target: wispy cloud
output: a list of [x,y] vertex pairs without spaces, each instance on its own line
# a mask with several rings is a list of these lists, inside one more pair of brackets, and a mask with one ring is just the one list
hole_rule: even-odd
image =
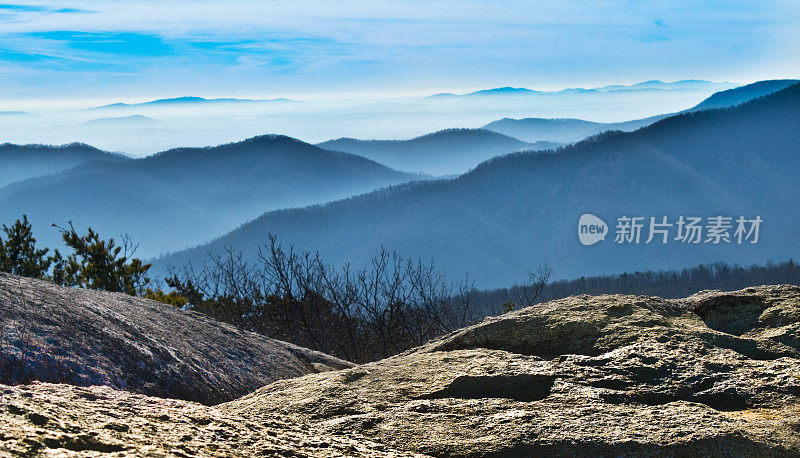
[[23,35],[29,39],[46,40],[61,44],[72,49],[123,56],[162,56],[172,54],[172,49],[160,36],[153,34],[122,32],[105,32],[101,33],[72,31],[50,31],[46,32],[36,32]]
[[87,14],[94,13],[94,11],[87,10],[74,8],[60,8],[62,9],[58,9],[52,10],[53,13],[64,14]]
[[30,5],[2,4],[0,4],[0,10],[23,11],[43,11],[44,9],[43,7]]
[[[743,81],[766,76],[793,76],[800,72],[800,52],[794,44],[800,37],[800,4],[793,0],[731,1],[700,0],[689,4],[608,0],[508,0],[343,0],[336,2],[301,0],[246,1],[122,0],[77,0],[28,3],[0,4],[0,47],[11,53],[0,65],[28,66],[35,72],[58,73],[61,81],[81,91],[112,91],[123,83],[128,90],[144,91],[154,87],[201,93],[232,91],[276,95],[313,90],[369,90],[423,88],[454,90],[499,85],[544,87],[589,86],[652,79],[700,78]],[[58,87],[34,87],[20,75],[5,80],[7,93],[58,92]],[[86,63],[111,65],[105,84],[102,71],[92,77],[90,87],[84,87]]]
[[33,12],[44,13],[67,14],[92,13],[92,11],[75,8],[55,8],[47,6],[22,4],[0,4],[0,11],[11,12],[28,13]]

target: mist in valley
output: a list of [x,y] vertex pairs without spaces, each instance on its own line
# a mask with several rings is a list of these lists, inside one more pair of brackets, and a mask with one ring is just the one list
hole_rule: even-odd
[[424,95],[412,98],[377,98],[373,100],[205,99],[183,97],[191,94],[177,94],[175,99],[154,103],[133,103],[121,105],[126,100],[108,100],[107,105],[73,101],[57,108],[12,105],[0,106],[0,137],[5,142],[19,144],[60,144],[82,142],[104,150],[140,157],[177,147],[201,147],[233,142],[259,135],[276,133],[315,143],[343,137],[390,140],[411,138],[449,128],[477,128],[503,118],[576,118],[600,122],[620,122],[678,111],[697,104],[714,92],[736,86],[730,83],[688,83],[651,86],[614,86],[609,89],[572,89],[550,92],[483,92],[464,95]]

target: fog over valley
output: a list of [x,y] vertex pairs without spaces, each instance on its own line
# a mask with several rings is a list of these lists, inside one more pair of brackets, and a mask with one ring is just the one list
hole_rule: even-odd
[[599,122],[618,122],[675,112],[696,104],[715,92],[737,86],[726,82],[717,83],[686,81],[670,84],[650,82],[627,86],[615,85],[593,89],[569,89],[561,91],[509,91],[502,88],[458,95],[436,94],[410,98],[364,100],[318,100],[203,98],[179,94],[170,99],[160,99],[155,103],[128,103],[118,100],[91,106],[72,101],[73,107],[45,108],[25,108],[7,103],[0,105],[0,139],[5,142],[20,144],[35,143],[55,145],[74,142],[83,142],[104,150],[140,157],[176,147],[196,147],[222,144],[264,134],[282,134],[313,143],[344,137],[363,139],[408,139],[447,128],[477,128],[502,118],[576,118]]

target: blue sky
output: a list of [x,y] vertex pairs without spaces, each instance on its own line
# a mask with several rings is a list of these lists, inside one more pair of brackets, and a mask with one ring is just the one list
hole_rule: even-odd
[[800,75],[800,3],[794,0],[758,1],[610,1],[524,1],[386,0],[321,2],[304,0],[274,1],[75,1],[64,2],[22,1],[0,5],[0,100],[61,99],[139,100],[182,95],[297,98],[347,94],[423,94],[445,91],[454,92],[509,85],[548,89],[660,80],[700,79],[741,82]]

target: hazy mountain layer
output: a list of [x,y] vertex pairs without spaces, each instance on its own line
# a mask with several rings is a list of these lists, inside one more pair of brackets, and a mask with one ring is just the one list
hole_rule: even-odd
[[226,104],[235,103],[239,104],[246,103],[285,102],[290,102],[290,100],[284,98],[270,99],[253,99],[221,98],[209,99],[193,96],[180,97],[154,100],[146,102],[136,103],[115,103],[98,107],[90,108],[90,110],[126,109],[153,106],[193,105],[220,104]]
[[203,242],[229,230],[269,210],[310,205],[346,197],[419,177],[398,172],[364,158],[344,153],[328,151],[287,137],[277,136],[262,136],[236,143],[206,148],[180,148],[145,158],[123,162],[91,162],[59,174],[35,179],[0,188],[0,221],[9,223],[27,212],[39,242],[52,247],[61,246],[59,233],[50,227],[51,223],[64,224],[69,220],[82,230],[91,226],[107,237],[117,237],[127,232],[140,246],[139,256],[150,256]]
[[[603,123],[587,121],[579,119],[559,118],[532,118],[514,119],[506,118],[487,124],[483,128],[527,141],[545,141],[571,143],[606,131],[617,130],[629,132],[651,124],[672,115],[665,114],[642,119],[613,123]],[[776,92],[798,82],[797,80],[769,80],[755,83],[715,93],[711,96],[692,108],[680,112],[695,111],[714,108],[724,108],[731,107],[768,94]]]
[[600,133],[613,130],[625,131],[629,132],[651,124],[670,115],[660,115],[649,118],[616,123],[599,123],[579,119],[561,118],[533,118],[515,119],[505,118],[488,124],[482,127],[488,130],[528,141],[540,141],[570,143],[575,142]]
[[[642,85],[624,86],[616,85],[591,89],[574,88],[547,92],[534,90],[499,88],[477,91],[479,95],[419,97],[384,96],[379,98],[293,101],[282,100],[210,99],[195,96],[163,99],[142,103],[115,103],[99,109],[80,106],[35,110],[28,116],[4,116],[0,128],[0,141],[15,143],[37,143],[58,144],[80,141],[110,151],[120,151],[132,156],[145,156],[176,147],[195,147],[227,143],[269,132],[275,132],[313,143],[344,137],[367,139],[408,139],[429,133],[456,127],[478,127],[499,118],[573,118],[607,122],[642,118],[679,111],[695,105],[716,91],[732,88],[732,83],[688,82],[670,83],[650,82]],[[121,123],[84,124],[98,117],[119,117],[140,114],[161,121],[158,125],[142,125],[120,129]]]
[[710,90],[732,87],[732,83],[719,83],[702,80],[685,80],[668,83],[657,80],[653,80],[629,85],[610,85],[593,88],[570,88],[557,91],[543,91],[517,87],[500,87],[475,91],[464,94],[442,93],[432,95],[427,98],[446,98],[495,97],[519,97],[560,94],[597,93],[605,93],[621,91],[646,91],[650,90],[669,91],[687,91]]
[[696,110],[718,108],[725,108],[737,105],[759,97],[773,93],[800,82],[799,80],[768,80],[754,83],[736,88],[718,92],[714,94],[696,106],[691,109]]
[[450,129],[407,140],[362,140],[343,138],[320,143],[318,146],[331,150],[346,152],[359,155],[384,164],[392,168],[409,172],[420,172],[439,176],[464,173],[484,161],[496,156],[524,149],[539,150],[556,148],[561,144],[547,142],[529,143],[487,130],[473,129]]
[[[491,160],[457,179],[403,185],[322,206],[269,213],[204,246],[171,255],[159,261],[160,266],[202,261],[206,252],[218,252],[229,245],[243,250],[251,257],[270,232],[301,249],[317,251],[329,262],[362,264],[383,245],[410,257],[433,258],[455,278],[470,272],[481,286],[502,286],[521,278],[526,271],[540,263],[550,263],[560,278],[644,269],[665,269],[716,261],[750,263],[798,256],[795,232],[800,223],[796,209],[800,201],[800,155],[800,84],[732,109],[691,112],[671,117],[632,133],[609,133],[551,153],[517,153]],[[644,231],[639,244],[615,244],[613,233],[603,242],[587,248],[577,241],[577,222],[584,212],[603,217],[612,233],[621,216],[667,218],[674,224],[679,216],[709,218],[715,216],[763,218],[759,243],[686,244],[673,240],[666,244],[644,244],[649,235]]]
[[37,145],[15,145],[7,143],[0,145],[0,187],[16,182],[39,176],[60,172],[90,161],[122,162],[128,159],[124,156],[103,151],[84,144],[76,143],[59,146]]
[[93,119],[84,123],[83,125],[100,127],[126,129],[133,129],[146,128],[155,126],[157,127],[162,124],[160,121],[143,115],[131,115],[129,116],[125,116],[102,118]]

